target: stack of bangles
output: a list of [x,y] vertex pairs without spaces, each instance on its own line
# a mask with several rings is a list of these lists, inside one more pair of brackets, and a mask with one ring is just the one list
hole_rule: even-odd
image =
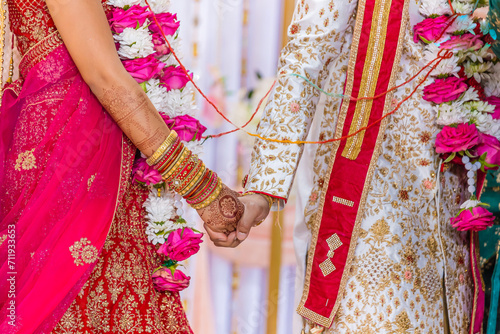
[[195,209],[201,209],[206,207],[218,197],[222,189],[222,182],[216,173],[206,168],[202,160],[201,160],[181,143],[176,132],[171,130],[170,134],[152,156],[147,159],[147,163],[157,169],[168,186],[177,193],[185,198],[187,202]]

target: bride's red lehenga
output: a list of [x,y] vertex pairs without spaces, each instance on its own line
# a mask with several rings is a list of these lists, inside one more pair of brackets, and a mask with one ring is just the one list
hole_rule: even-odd
[[[151,279],[152,270],[161,264],[155,248],[146,238],[143,203],[147,195],[145,190],[131,183],[130,172],[136,150],[102,107],[83,80],[62,42],[43,0],[8,0],[10,26],[16,37],[18,48],[23,57],[19,66],[20,78],[5,90],[0,111],[0,277],[0,333],[191,333],[178,293],[160,293],[154,290]],[[14,225],[16,242],[15,270],[7,266],[8,243]],[[14,270],[16,277],[16,298],[7,297],[10,288],[5,282]],[[9,324],[9,303],[13,299],[16,305],[15,322]]]

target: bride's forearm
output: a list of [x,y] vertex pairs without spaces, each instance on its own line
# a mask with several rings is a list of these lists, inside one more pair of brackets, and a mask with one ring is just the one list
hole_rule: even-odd
[[82,76],[93,92],[124,132],[131,140],[145,155],[150,156],[157,150],[169,134],[169,130],[157,111],[140,86],[127,72],[123,66],[117,54],[113,38],[100,0],[47,0],[46,2],[52,17],[63,40]]

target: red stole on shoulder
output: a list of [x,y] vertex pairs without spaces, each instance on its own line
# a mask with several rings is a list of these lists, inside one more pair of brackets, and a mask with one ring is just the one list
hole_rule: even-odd
[[[338,307],[338,296],[344,291],[351,262],[356,244],[359,225],[363,216],[363,211],[374,168],[378,158],[386,123],[384,120],[370,128],[344,140],[336,142],[331,154],[329,166],[329,177],[323,188],[319,210],[316,215],[311,245],[309,250],[304,293],[298,308],[299,314],[324,327],[330,327]],[[393,87],[400,62],[402,42],[408,18],[408,0],[359,0],[358,10],[345,87],[345,96],[366,97],[376,96]],[[391,94],[387,94],[373,100],[345,101],[341,107],[335,135],[337,138],[351,134],[381,118],[385,114],[391,110]]]

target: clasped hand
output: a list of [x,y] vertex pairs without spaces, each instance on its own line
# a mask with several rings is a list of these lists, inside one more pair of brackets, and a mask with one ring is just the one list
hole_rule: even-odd
[[203,209],[198,210],[198,213],[204,222],[204,227],[213,243],[219,247],[236,247],[247,238],[252,227],[256,226],[268,216],[270,210],[267,199],[260,194],[255,194],[244,196],[240,196],[235,192],[224,186],[223,190],[216,200],[207,207]]

